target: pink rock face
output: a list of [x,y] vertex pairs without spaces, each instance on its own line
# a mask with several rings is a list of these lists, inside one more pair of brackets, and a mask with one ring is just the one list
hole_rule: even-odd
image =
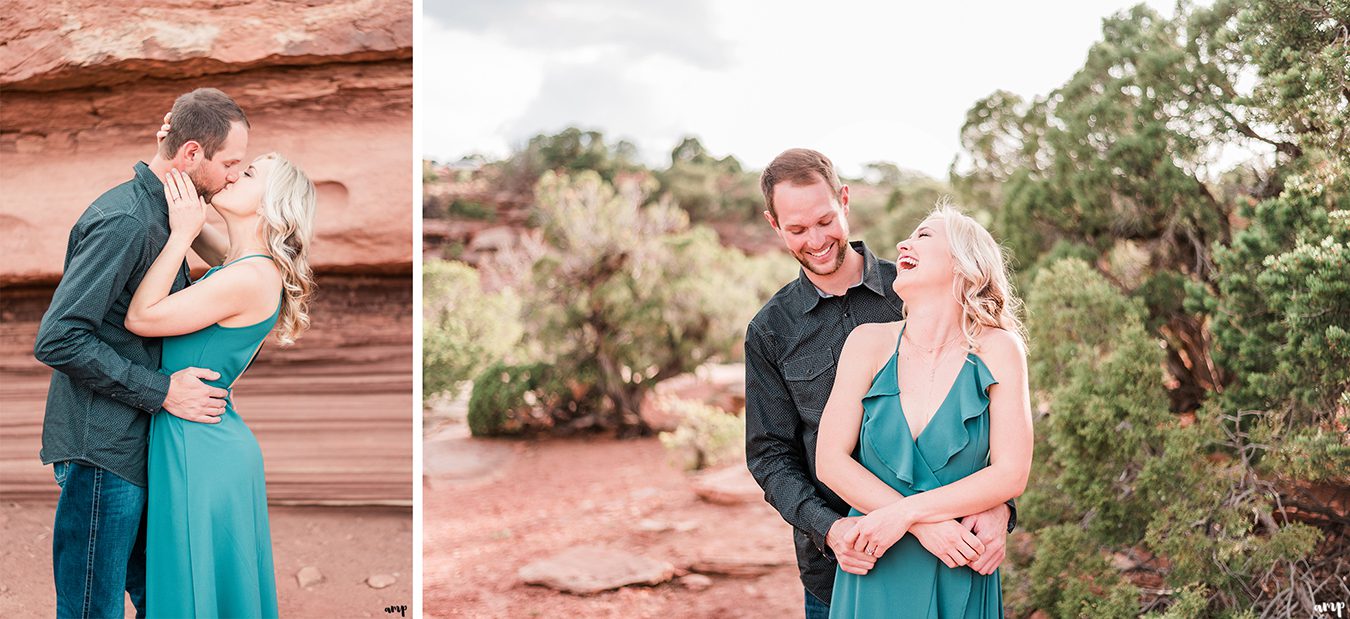
[[0,497],[51,500],[55,491],[50,472],[37,459],[49,369],[32,359],[36,326],[60,277],[69,230],[81,213],[104,191],[131,178],[134,163],[154,157],[156,131],[176,96],[200,86],[218,87],[239,102],[251,121],[248,156],[278,151],[307,173],[319,192],[312,261],[320,286],[311,312],[314,327],[293,349],[268,344],[238,388],[243,410],[263,447],[272,502],[411,505],[412,237],[412,3],[407,0],[356,0],[275,4],[258,0],[174,1],[64,0],[9,8],[0,20],[0,159],[0,286],[4,286],[0,326],[0,401],[7,429],[0,445]]
[[0,34],[9,44],[0,51],[0,84],[24,90],[50,91],[89,86],[106,86],[148,78],[178,79],[280,65],[318,65],[339,62],[363,62],[393,58],[411,59],[411,2],[379,0],[316,2],[298,6],[251,0],[228,0],[209,3],[185,3],[169,0],[138,1],[69,0],[57,3],[45,3],[7,17],[0,25]]
[[319,192],[314,268],[348,273],[409,271],[412,257],[411,60],[411,2],[369,0],[328,3],[282,11],[260,0],[228,2],[220,9],[166,2],[138,3],[81,1],[39,6],[0,23],[0,85],[6,96],[0,111],[0,184],[5,187],[0,223],[7,231],[0,243],[6,259],[0,266],[0,283],[51,283],[59,278],[68,229],[95,197],[131,176],[131,165],[154,156],[156,129],[177,95],[200,86],[216,87],[233,96],[251,119],[249,156],[275,151],[287,156],[310,176]]

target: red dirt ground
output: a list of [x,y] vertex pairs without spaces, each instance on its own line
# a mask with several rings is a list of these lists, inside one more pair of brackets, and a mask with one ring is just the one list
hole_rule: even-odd
[[[385,606],[412,604],[412,537],[410,509],[395,507],[271,507],[269,511],[278,593],[279,614],[284,617],[386,617]],[[51,563],[51,526],[55,507],[53,503],[9,502],[0,507],[0,525],[5,543],[0,546],[0,617],[30,617],[55,616],[55,607]],[[304,565],[317,567],[326,580],[307,589],[299,588],[295,575]],[[364,582],[372,574],[396,575],[396,583],[378,591]],[[134,616],[134,608],[128,601],[126,616]]]
[[[469,438],[460,430],[428,434],[424,456],[424,615],[431,617],[769,617],[800,616],[803,595],[793,557],[790,528],[763,500],[732,507],[702,502],[690,489],[689,477],[671,464],[657,440],[567,439],[528,441],[495,441]],[[521,583],[516,574],[526,564],[574,545],[608,545],[674,564],[679,575],[706,553],[778,557],[782,564],[763,575],[750,577],[711,576],[713,585],[695,592],[674,581],[656,586],[636,586],[589,596],[577,596]],[[671,526],[668,531],[652,532],[653,522]]]

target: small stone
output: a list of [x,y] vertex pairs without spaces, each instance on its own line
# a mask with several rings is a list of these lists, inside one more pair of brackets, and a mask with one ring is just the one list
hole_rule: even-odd
[[313,585],[323,582],[325,579],[321,572],[315,566],[307,566],[302,568],[297,572],[296,577],[298,583],[301,588],[307,588]]
[[648,532],[662,532],[670,530],[673,526],[668,523],[652,519],[643,519],[637,523],[636,528],[641,531]]
[[689,574],[678,579],[679,584],[693,591],[699,591],[709,588],[713,583],[712,579],[706,575],[694,573],[695,574]]
[[366,582],[371,588],[378,589],[383,589],[396,583],[397,581],[396,577],[388,574],[376,574],[369,577]]

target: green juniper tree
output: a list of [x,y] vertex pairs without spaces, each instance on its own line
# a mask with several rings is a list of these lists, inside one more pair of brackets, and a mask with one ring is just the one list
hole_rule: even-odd
[[[1022,507],[1036,544],[1028,569],[1011,571],[1013,607],[1040,608],[1059,616],[1210,616],[1311,615],[1315,601],[1350,597],[1346,512],[1333,498],[1350,484],[1350,214],[1346,128],[1350,107],[1350,7],[1344,0],[1218,1],[1204,8],[1182,3],[1170,20],[1141,5],[1107,19],[1082,68],[1050,95],[1026,100],[1002,91],[977,102],[968,113],[952,181],[969,202],[994,211],[994,233],[1012,249],[1028,299],[1034,381],[1046,415],[1038,421],[1037,464]],[[1220,149],[1233,144],[1264,154],[1229,171],[1215,169]]]

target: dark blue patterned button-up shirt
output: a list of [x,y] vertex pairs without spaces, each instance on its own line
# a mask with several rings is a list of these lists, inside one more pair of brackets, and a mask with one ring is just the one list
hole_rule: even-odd
[[[39,328],[34,351],[38,360],[53,368],[43,427],[41,459],[44,464],[73,460],[100,467],[140,486],[147,484],[146,459],[150,415],[158,412],[167,395],[170,379],[159,371],[162,345],[159,338],[143,338],[128,331],[123,324],[131,299],[144,274],[166,243],[170,232],[162,181],[141,161],[134,168],[134,178],[104,193],[87,208],[70,232],[62,277]],[[171,290],[178,291],[190,283],[185,261]]]

